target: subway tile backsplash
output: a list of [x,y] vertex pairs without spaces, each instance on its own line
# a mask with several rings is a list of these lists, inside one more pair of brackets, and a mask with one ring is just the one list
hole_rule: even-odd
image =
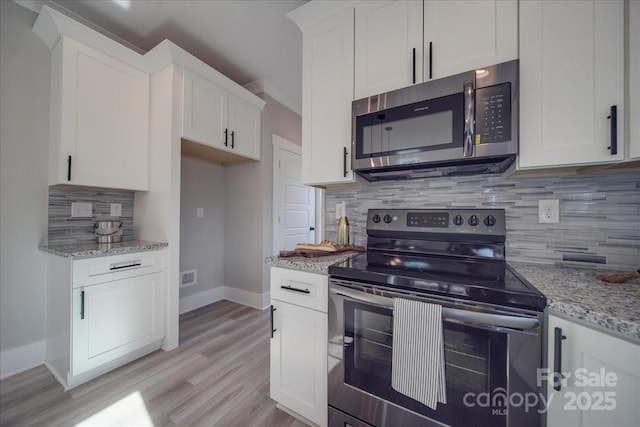
[[[507,221],[507,260],[600,268],[627,269],[640,269],[640,172],[584,175],[548,178],[516,178],[506,179],[496,176],[478,176],[370,183],[359,189],[326,189],[326,239],[337,240],[337,220],[335,216],[335,204],[345,200],[350,223],[351,243],[366,245],[366,217],[368,208],[505,208]],[[560,224],[538,224],[538,203],[539,199],[560,199]]]
[[[110,219],[115,219],[123,222],[123,240],[129,240],[133,238],[133,215],[134,193],[130,191],[106,190],[59,186],[49,187],[48,222],[48,244],[53,245],[73,243],[91,243],[96,241],[93,231],[95,222],[99,220]],[[83,202],[92,203],[93,213],[92,218],[71,218],[71,202]],[[118,219],[110,216],[110,203],[120,203],[122,207],[122,214]]]

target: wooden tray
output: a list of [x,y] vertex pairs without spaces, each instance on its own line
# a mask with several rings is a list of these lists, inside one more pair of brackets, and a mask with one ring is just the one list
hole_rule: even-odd
[[318,257],[333,255],[344,252],[352,251],[359,252],[364,252],[365,248],[361,246],[351,245],[347,246],[338,246],[335,251],[323,251],[315,250],[299,249],[288,251],[283,250],[279,252],[279,257],[307,257],[311,258]]

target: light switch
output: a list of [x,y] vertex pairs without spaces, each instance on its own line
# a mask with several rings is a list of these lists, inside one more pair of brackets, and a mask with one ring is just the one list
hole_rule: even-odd
[[110,206],[110,216],[115,217],[120,217],[122,214],[122,204],[116,203],[111,203]]
[[203,218],[203,209],[202,207],[198,207],[197,210],[197,218]]
[[71,217],[92,217],[92,203],[71,202]]

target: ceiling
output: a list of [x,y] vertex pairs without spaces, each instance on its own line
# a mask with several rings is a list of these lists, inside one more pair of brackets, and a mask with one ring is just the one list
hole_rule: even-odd
[[284,15],[303,4],[306,0],[119,0],[70,0],[20,1],[15,2],[38,12],[42,4],[47,4],[56,9],[89,22],[126,41],[146,53],[165,39],[170,40],[241,85],[263,79],[268,94],[300,115],[301,109],[302,73],[302,34],[296,25]]

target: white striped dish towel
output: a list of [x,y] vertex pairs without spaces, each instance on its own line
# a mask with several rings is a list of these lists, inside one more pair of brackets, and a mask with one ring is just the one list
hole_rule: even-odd
[[393,348],[392,355],[392,387],[397,391],[418,401],[432,409],[436,409],[437,403],[446,403],[444,345],[442,319],[442,306],[418,301],[399,298],[394,298]]

